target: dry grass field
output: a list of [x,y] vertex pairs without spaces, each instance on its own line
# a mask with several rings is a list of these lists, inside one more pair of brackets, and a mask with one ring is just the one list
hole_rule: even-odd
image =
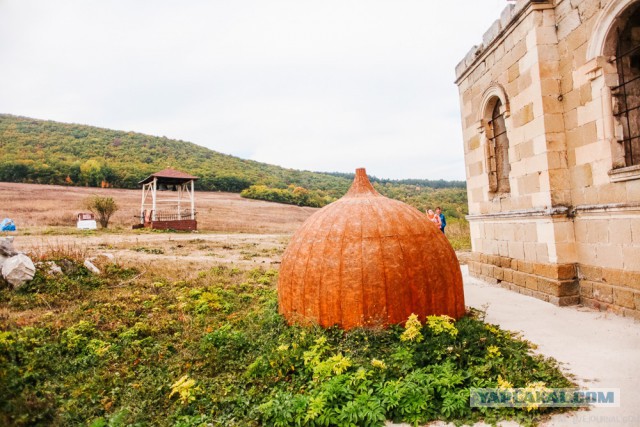
[[[0,182],[0,200],[4,201],[0,207],[0,219],[6,217],[13,218],[19,230],[27,229],[33,233],[41,233],[44,228],[59,227],[75,227],[75,214],[85,211],[82,202],[92,195],[111,196],[121,208],[113,217],[110,227],[118,229],[129,229],[136,223],[140,209],[141,191],[129,190],[12,183]],[[234,193],[204,192],[196,192],[196,203],[198,226],[199,230],[210,232],[275,233],[291,233],[317,209],[245,199]],[[64,235],[64,229],[59,231]]]
[[[317,209],[245,199],[234,193],[195,192],[199,233],[173,233],[144,230],[132,230],[131,226],[136,222],[140,206],[141,191],[10,183],[0,182],[0,199],[5,201],[0,207],[0,219],[7,217],[14,219],[18,229],[14,234],[16,249],[32,254],[33,258],[54,253],[92,257],[106,254],[119,264],[137,267],[146,279],[162,278],[172,280],[183,280],[195,276],[198,272],[219,264],[276,268],[290,235]],[[84,211],[83,201],[94,194],[113,197],[121,209],[113,216],[108,230],[85,231],[75,228],[76,213]]]

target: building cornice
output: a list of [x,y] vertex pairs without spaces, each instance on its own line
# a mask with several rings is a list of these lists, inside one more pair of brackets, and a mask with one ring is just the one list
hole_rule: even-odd
[[458,85],[485,59],[487,55],[494,51],[497,46],[508,36],[524,17],[534,10],[540,10],[551,9],[555,7],[551,0],[520,0],[514,5],[508,5],[503,11],[501,15],[501,19],[496,20],[486,33],[481,44],[473,47],[456,67],[456,80],[453,82]]
[[569,216],[571,211],[571,207],[563,206],[558,206],[550,208],[536,208],[520,210],[514,210],[501,212],[482,214],[470,215],[466,215],[467,221],[492,220],[519,218],[548,217]]
[[610,203],[608,204],[599,204],[571,206],[558,206],[550,208],[538,208],[482,214],[472,214],[465,216],[468,221],[488,221],[507,219],[529,219],[546,217],[551,218],[563,217],[572,218],[578,216],[594,214],[623,214],[633,212],[640,212],[640,203]]
[[604,204],[582,205],[576,206],[574,209],[576,215],[592,214],[605,213],[619,213],[636,212],[640,211],[640,203],[612,203],[608,204]]

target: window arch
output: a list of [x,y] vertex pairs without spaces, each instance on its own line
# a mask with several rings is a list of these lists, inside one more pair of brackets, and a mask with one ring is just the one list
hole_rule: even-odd
[[640,2],[630,12],[624,26],[616,31],[616,46],[615,63],[618,75],[618,85],[612,88],[612,94],[615,100],[613,113],[619,128],[617,136],[623,147],[625,162],[625,166],[631,166],[640,165]]
[[509,174],[511,169],[508,153],[509,149],[509,143],[505,121],[504,112],[500,99],[496,99],[488,125],[490,130],[489,141],[490,181],[490,188],[492,192],[503,194],[510,192]]
[[593,61],[593,68],[588,71],[591,81],[603,74],[603,137],[611,143],[612,169],[609,173],[613,182],[640,178],[640,133],[638,129],[640,120],[639,102],[640,80],[638,73],[639,50],[640,0],[612,0],[603,8],[594,26],[587,48],[586,61]]
[[615,54],[615,42],[612,36],[616,34],[616,32],[625,20],[625,16],[629,9],[629,6],[633,4],[636,0],[611,0],[602,10],[592,31],[592,35],[587,46],[586,60],[591,60],[600,56],[611,56]]
[[479,112],[479,131],[486,135],[486,160],[489,188],[489,192],[498,195],[504,195],[510,193],[509,175],[511,168],[509,157],[509,143],[506,119],[510,116],[509,100],[503,87],[497,83],[493,83],[484,91]]

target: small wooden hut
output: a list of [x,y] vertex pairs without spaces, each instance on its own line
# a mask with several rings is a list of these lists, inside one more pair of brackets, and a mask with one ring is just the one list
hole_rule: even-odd
[[138,183],[142,185],[142,197],[140,215],[140,223],[133,228],[171,229],[176,230],[193,231],[197,229],[195,202],[194,183],[199,178],[180,171],[169,168],[153,174]]

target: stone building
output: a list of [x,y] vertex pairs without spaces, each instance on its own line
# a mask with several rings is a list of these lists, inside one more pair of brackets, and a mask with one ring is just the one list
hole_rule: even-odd
[[460,94],[473,256],[469,266],[471,274],[558,305],[584,304],[640,319],[640,0],[518,0],[505,8],[500,17],[483,36],[482,44],[473,47],[455,70]]

